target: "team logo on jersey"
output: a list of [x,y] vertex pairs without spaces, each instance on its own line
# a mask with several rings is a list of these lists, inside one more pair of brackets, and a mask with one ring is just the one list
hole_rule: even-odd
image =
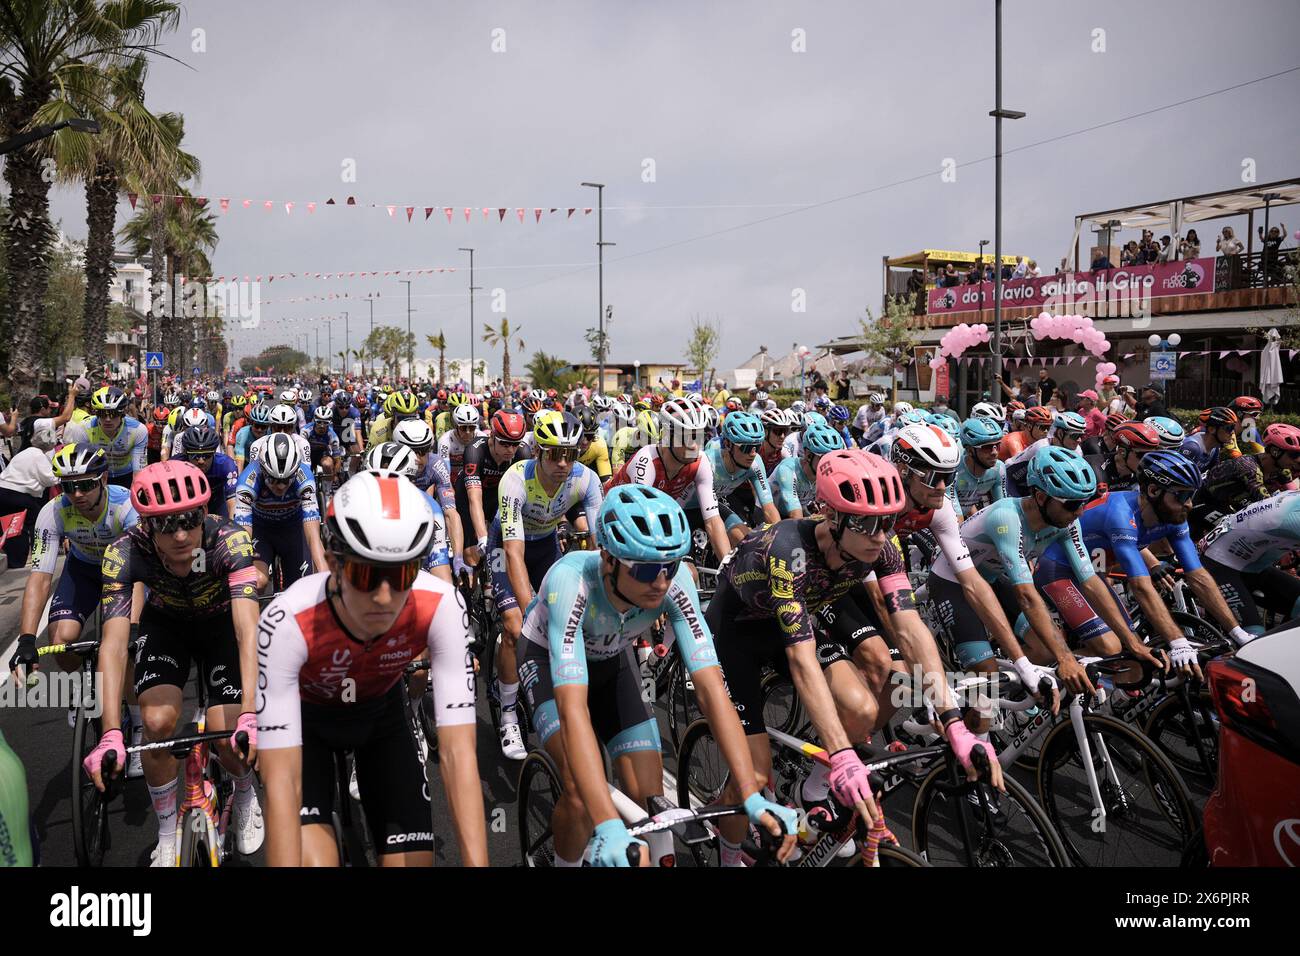
[[103,577],[113,580],[117,580],[122,572],[126,558],[119,543],[115,542],[106,547],[103,553],[101,569]]

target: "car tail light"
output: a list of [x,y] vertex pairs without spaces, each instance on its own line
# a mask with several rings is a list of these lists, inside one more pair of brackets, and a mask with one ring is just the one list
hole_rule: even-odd
[[1214,703],[1225,725],[1295,762],[1300,763],[1300,703],[1291,687],[1281,678],[1272,672],[1236,658],[1220,658],[1211,662],[1207,669],[1207,680]]

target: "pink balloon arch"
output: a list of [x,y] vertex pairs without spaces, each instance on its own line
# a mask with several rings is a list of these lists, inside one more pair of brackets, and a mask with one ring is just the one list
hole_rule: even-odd
[[[1067,340],[1080,345],[1097,358],[1103,358],[1112,346],[1103,332],[1096,328],[1091,317],[1079,315],[1058,316],[1044,311],[1030,321],[1030,330],[1037,342],[1046,339]],[[988,342],[991,337],[987,324],[969,325],[964,323],[953,328],[941,338],[939,355],[929,361],[931,368],[937,369],[945,364],[947,358],[958,358],[970,348]],[[1116,364],[1102,361],[1096,368],[1096,382],[1099,387],[1106,376],[1115,374]]]

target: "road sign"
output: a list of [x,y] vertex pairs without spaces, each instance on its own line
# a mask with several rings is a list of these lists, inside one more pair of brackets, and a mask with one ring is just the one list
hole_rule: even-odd
[[1152,352],[1150,356],[1150,376],[1152,380],[1171,380],[1176,378],[1177,366],[1177,352]]
[[145,352],[145,364],[144,366],[146,370],[162,370],[164,367],[164,356],[163,352]]
[[192,369],[193,374],[197,375],[201,373],[201,368],[198,366],[194,366]]

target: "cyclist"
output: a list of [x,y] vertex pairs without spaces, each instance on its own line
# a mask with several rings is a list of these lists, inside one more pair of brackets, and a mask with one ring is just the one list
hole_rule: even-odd
[[369,445],[382,443],[389,440],[394,426],[399,422],[409,418],[416,417],[418,409],[418,401],[414,395],[407,392],[394,392],[384,401],[384,414],[372,421],[367,438]]
[[[1021,455],[1028,446],[1040,441],[1047,436],[1053,422],[1052,412],[1044,406],[1034,406],[1024,410],[1022,418],[1017,419],[1014,412],[1012,416],[1013,427],[1004,437],[999,445],[998,459],[1008,463]],[[1020,422],[1020,428],[1016,427],[1016,422]]]
[[166,428],[169,412],[165,406],[159,405],[153,408],[150,416],[151,420],[146,427],[147,433],[147,441],[146,458],[147,464],[152,464],[161,460],[163,432]]
[[779,855],[784,860],[794,848],[795,811],[768,802],[758,792],[751,757],[725,686],[691,575],[681,564],[692,545],[684,510],[664,492],[638,484],[615,487],[603,502],[595,528],[600,551],[567,553],[547,572],[525,615],[519,673],[542,744],[554,759],[565,785],[552,815],[557,867],[578,866],[594,826],[593,862],[599,866],[628,866],[627,850],[633,842],[610,797],[599,744],[604,743],[628,795],[640,805],[662,792],[663,770],[658,724],[642,694],[633,645],[664,614],[692,680],[699,703],[734,777],[743,782],[740,795],[751,823],[785,839]]
[[459,391],[453,391],[449,394],[440,390],[439,395],[439,404],[442,409],[436,416],[433,424],[436,440],[440,443],[443,436],[455,428],[454,418],[456,409],[463,407],[470,407],[468,396]]
[[256,554],[255,564],[259,575],[259,590],[266,587],[275,558],[279,556],[284,588],[309,572],[309,561],[318,571],[326,566],[320,536],[320,517],[317,505],[315,480],[291,435],[275,434],[265,438],[257,456],[241,472],[236,493],[233,521],[251,534]]
[[191,428],[204,427],[215,430],[215,421],[212,415],[201,409],[192,408],[184,411],[179,419],[178,426],[169,437],[164,439],[164,443],[162,460],[168,460],[174,457],[178,457],[182,454],[181,440],[184,433]]
[[1028,434],[1032,442],[1019,453],[1006,462],[1007,487],[1010,494],[1024,494],[1025,479],[1030,463],[1041,449],[1047,447],[1060,447],[1082,458],[1080,447],[1086,424],[1082,416],[1075,412],[1049,413],[1051,424],[1044,436],[1035,438],[1041,430],[1042,414],[1032,415],[1027,412],[1026,421],[1030,423]]
[[814,423],[805,431],[800,456],[783,459],[771,476],[772,494],[774,504],[782,518],[802,518],[807,514],[816,498],[816,486],[817,464],[821,456],[845,448],[842,436],[827,426]]
[[499,503],[498,489],[501,478],[516,462],[524,460],[521,445],[525,430],[524,417],[516,412],[501,410],[493,414],[489,424],[489,436],[477,438],[466,450],[463,471],[454,483],[455,508],[463,528],[472,532],[474,544],[465,544],[464,561],[471,566],[479,566],[486,551],[488,532],[496,516]]
[[[852,746],[856,741],[837,713],[826,671],[846,659],[842,648],[816,627],[818,612],[856,590],[873,571],[883,592],[885,606],[904,655],[923,666],[926,685],[938,701],[941,724],[961,763],[969,768],[970,752],[977,743],[952,702],[933,641],[917,613],[900,552],[888,539],[904,500],[903,485],[893,464],[854,448],[828,453],[819,461],[817,482],[820,517],[780,522],[745,539],[719,575],[717,591],[705,614],[730,693],[744,730],[760,788],[771,775],[771,748],[762,717],[761,667],[770,666],[789,675],[821,743],[831,755],[829,771],[813,771],[800,797],[820,802],[830,790],[841,805],[855,807],[869,825],[879,818],[866,771]],[[723,865],[736,865],[746,822],[734,818],[720,822]],[[723,799],[730,803],[740,797],[733,773]],[[1001,772],[987,743],[994,785],[1001,787]]]
[[215,429],[223,420],[223,409],[221,393],[214,390],[210,390],[205,394],[207,412],[213,417]]
[[960,441],[965,450],[953,479],[953,487],[962,517],[966,517],[990,503],[1006,496],[1005,463],[997,459],[997,450],[1004,433],[1000,422],[993,418],[971,416],[960,426]]
[[[771,477],[783,458],[782,451],[785,442],[793,427],[786,412],[774,406],[755,413],[751,406],[749,414],[757,414],[765,429],[765,438],[758,452],[767,474]],[[754,404],[758,404],[757,399]]]
[[1233,614],[1251,635],[1260,635],[1265,629],[1257,595],[1265,608],[1290,621],[1300,615],[1300,578],[1276,566],[1286,554],[1300,547],[1300,491],[1284,491],[1253,503],[1222,519],[1198,543],[1202,564],[1214,579]]
[[37,846],[34,827],[29,817],[26,773],[22,762],[4,739],[4,734],[0,731],[0,867],[30,867],[34,865],[33,847]]
[[309,446],[311,467],[313,472],[330,479],[334,478],[343,453],[340,441],[332,426],[333,412],[329,406],[320,406],[314,409],[312,426],[304,434]]
[[616,471],[625,465],[637,451],[649,444],[656,444],[662,435],[655,412],[643,410],[637,413],[635,425],[619,429],[614,438],[614,442],[611,448],[611,466]]
[[462,401],[455,408],[451,415],[453,427],[440,436],[438,443],[437,453],[448,465],[452,480],[459,476],[463,463],[465,448],[483,434],[480,428],[480,415],[476,406]]
[[1152,418],[1142,422],[1127,419],[1110,431],[1110,439],[1114,447],[1109,457],[1105,459],[1099,477],[1110,491],[1129,490],[1136,485],[1141,462],[1145,453],[1161,449],[1159,435],[1151,425]]
[[[224,518],[205,513],[209,490],[205,476],[189,463],[172,461],[150,465],[134,478],[130,499],[141,521],[105,548],[103,556],[103,633],[97,667],[103,710],[101,739],[82,764],[98,788],[103,789],[102,758],[113,750],[119,768],[124,754],[120,712],[133,592],[137,584],[144,585],[145,603],[140,623],[134,687],[148,740],[163,740],[173,735],[183,707],[182,692],[194,661],[206,689],[208,730],[230,730],[232,736],[216,743],[217,757],[234,782],[232,823],[237,851],[247,856],[261,847],[264,829],[251,768],[256,758],[258,725],[254,697],[257,680],[257,607],[253,546],[246,532]],[[152,866],[177,866],[178,761],[163,749],[143,754],[144,773],[160,828]],[[250,752],[242,759],[232,746],[235,732],[247,733]]]
[[[1143,456],[1135,489],[1111,493],[1081,513],[1078,522],[1084,544],[1104,569],[1117,563],[1125,574],[1127,586],[1154,630],[1168,643],[1173,664],[1202,678],[1195,650],[1176,625],[1155,588],[1155,577],[1170,574],[1169,566],[1153,557],[1148,549],[1153,542],[1166,540],[1182,567],[1186,581],[1205,609],[1224,631],[1233,631],[1244,643],[1250,636],[1241,630],[1209,573],[1203,568],[1186,523],[1188,508],[1202,481],[1195,464],[1177,452],[1153,450]],[[1065,565],[1062,543],[1057,542],[1045,551],[1035,574],[1035,583],[1052,599],[1076,642],[1086,641],[1106,630],[1088,599],[1080,593]],[[1123,606],[1105,579],[1097,577],[1108,598],[1123,615]]]
[[252,443],[262,438],[269,433],[271,421],[270,415],[271,407],[265,404],[256,404],[248,413],[247,424],[238,430],[233,445],[233,457],[241,471],[249,461],[250,449]]
[[581,529],[592,544],[595,519],[602,500],[600,484],[593,472],[576,462],[580,426],[573,414],[548,411],[537,414],[533,428],[539,457],[512,464],[499,481],[499,511],[490,529],[486,545],[494,595],[503,626],[496,688],[503,716],[500,729],[502,753],[509,759],[523,759],[526,754],[515,708],[519,683],[516,660],[516,645],[522,625],[522,608],[527,606],[547,569],[560,557],[556,527],[576,505],[585,513],[586,527]]
[[685,508],[692,531],[704,530],[718,560],[723,561],[732,548],[714,490],[711,462],[702,452],[706,418],[701,406],[679,400],[665,402],[660,411],[661,432],[658,443],[640,448],[612,477],[606,488],[630,483],[652,485],[664,491]]
[[223,406],[226,410],[221,419],[221,427],[220,432],[226,444],[230,444],[230,439],[233,434],[235,422],[243,416],[248,404],[248,398],[243,393],[235,393],[223,402]]
[[861,444],[872,425],[885,419],[886,415],[884,405],[886,398],[882,392],[873,392],[868,395],[866,402],[859,407],[850,428],[856,443]]
[[1229,408],[1219,406],[1203,410],[1199,417],[1203,430],[1186,437],[1179,450],[1205,474],[1222,457],[1238,457],[1240,453],[1236,446],[1236,428],[1238,421],[1236,413]]
[[339,439],[342,450],[355,457],[361,455],[364,450],[363,432],[360,408],[351,404],[351,397],[345,390],[339,389],[332,394],[332,426]]
[[235,462],[219,450],[219,441],[216,432],[205,424],[187,429],[181,436],[180,458],[191,463],[204,473],[212,490],[208,503],[209,513],[233,519],[236,493],[240,471]]
[[299,430],[296,415],[296,409],[292,406],[280,404],[271,408],[269,417],[270,434],[254,440],[249,447],[249,463],[257,460],[272,434],[284,434],[290,437],[297,448],[301,461],[309,463],[311,459],[311,448],[308,439]]
[[65,443],[87,442],[104,449],[108,456],[108,483],[129,488],[134,475],[147,465],[147,431],[144,425],[134,418],[126,416],[124,410],[128,402],[126,394],[120,389],[113,387],[102,387],[93,393],[90,406],[94,416],[79,423],[67,422],[64,432]]
[[439,763],[452,815],[453,827],[464,865],[485,866],[488,862],[481,784],[475,750],[473,657],[467,654],[466,608],[454,586],[419,571],[434,536],[429,498],[402,477],[360,473],[349,481],[332,500],[325,519],[329,570],[306,577],[275,598],[263,612],[259,629],[260,653],[259,713],[272,729],[262,732],[260,753],[270,831],[266,858],[271,866],[340,866],[331,820],[335,806],[335,753],[353,751],[363,807],[375,850],[383,866],[432,866],[434,841],[425,769],[417,753],[399,685],[408,662],[427,653],[437,726]]
[[1143,421],[1157,432],[1162,449],[1179,451],[1187,436],[1183,426],[1176,420],[1167,416],[1149,416]]
[[[1235,430],[1238,447],[1245,453],[1257,455],[1261,449],[1261,434],[1256,424],[1259,417],[1263,412],[1263,405],[1260,399],[1245,394],[1234,399],[1230,406],[1239,419]],[[1252,446],[1248,450],[1247,445]]]
[[1271,492],[1298,489],[1296,475],[1300,473],[1300,428],[1284,423],[1276,422],[1267,426],[1262,437],[1263,453],[1255,456],[1261,470],[1265,487]]
[[595,471],[600,481],[607,481],[612,475],[609,450],[605,440],[600,436],[597,416],[594,407],[582,407],[577,414],[583,432],[579,441],[579,463]]
[[714,493],[719,502],[719,507],[733,547],[751,532],[749,523],[756,507],[761,510],[763,522],[770,524],[780,519],[758,451],[765,437],[765,430],[758,417],[746,412],[729,413],[723,423],[718,439],[709,442],[705,449],[713,474]]
[[[417,456],[408,446],[395,442],[386,442],[372,447],[366,454],[365,470],[381,476],[399,476],[411,481],[418,471]],[[429,497],[435,524],[433,542],[421,568],[448,582],[452,582],[448,550],[447,517],[439,501],[426,491],[421,490]],[[423,425],[422,421],[416,419],[411,421]]]

